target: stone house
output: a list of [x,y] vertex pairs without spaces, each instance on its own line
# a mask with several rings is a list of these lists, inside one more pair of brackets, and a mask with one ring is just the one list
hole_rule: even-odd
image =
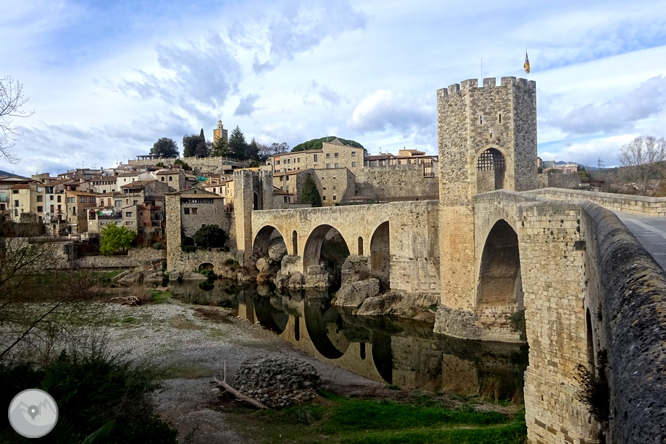
[[181,231],[183,236],[191,237],[202,227],[209,224],[216,224],[220,226],[228,233],[228,219],[223,197],[206,191],[202,189],[196,189],[185,190],[178,193],[170,193],[171,196],[178,196],[180,209]]
[[88,231],[88,210],[97,206],[97,196],[95,193],[91,193],[79,191],[68,190],[65,192],[66,200],[66,217],[67,225],[66,229],[68,233],[84,233]]
[[336,138],[329,143],[323,142],[321,150],[310,150],[304,151],[283,153],[270,156],[265,165],[272,170],[274,174],[308,169],[341,168],[345,167],[353,171],[364,166],[364,149],[344,145],[340,140]]
[[157,180],[166,184],[173,190],[170,191],[178,191],[182,190],[186,188],[186,176],[184,172],[181,168],[175,168],[171,169],[166,169],[160,170],[155,173]]
[[44,189],[43,185],[37,182],[29,182],[31,183],[15,184],[10,189],[11,193],[8,198],[10,202],[11,219],[15,222],[19,223],[32,222],[43,222],[44,218]]

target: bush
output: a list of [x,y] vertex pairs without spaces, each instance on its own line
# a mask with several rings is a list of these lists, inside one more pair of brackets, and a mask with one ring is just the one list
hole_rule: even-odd
[[[7,405],[20,390],[37,387],[46,391],[58,402],[59,418],[55,429],[40,441],[56,443],[80,443],[95,433],[106,442],[135,444],[164,443],[176,443],[177,430],[173,426],[159,418],[152,403],[151,394],[158,389],[157,374],[151,369],[133,364],[123,359],[121,355],[113,355],[107,352],[103,346],[92,345],[87,352],[74,351],[64,352],[54,361],[41,369],[26,362],[0,365],[0,377],[3,382],[0,388],[0,401]],[[0,426],[0,443],[22,443],[26,441],[12,430],[5,415]]]
[[205,225],[196,232],[193,237],[194,242],[198,247],[211,248],[218,248],[223,247],[227,237],[226,233],[216,224]]
[[160,250],[162,247],[162,243],[158,242],[156,243],[155,243],[151,246],[156,250]]

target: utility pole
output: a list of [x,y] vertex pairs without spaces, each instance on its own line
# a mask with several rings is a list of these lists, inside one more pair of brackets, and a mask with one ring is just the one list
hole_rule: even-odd
[[600,159],[602,158],[598,158],[598,169],[602,169],[604,166],[604,162]]

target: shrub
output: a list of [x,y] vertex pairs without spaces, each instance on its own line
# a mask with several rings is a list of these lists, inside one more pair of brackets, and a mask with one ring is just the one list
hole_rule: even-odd
[[159,250],[162,248],[162,243],[158,242],[156,244],[155,242],[152,246],[154,249]]
[[218,248],[223,247],[227,237],[226,233],[216,224],[205,225],[196,232],[193,237],[194,242],[198,247],[211,248]]
[[[58,404],[59,418],[55,429],[45,438],[46,442],[93,442],[91,437],[94,433],[97,438],[104,438],[103,442],[137,444],[162,443],[176,443],[177,430],[173,426],[159,418],[152,403],[151,394],[158,389],[157,374],[149,368],[133,364],[119,355],[113,355],[106,351],[105,347],[93,344],[88,351],[66,351],[45,367],[39,368],[26,362],[0,365],[0,377],[3,383],[0,387],[0,401],[8,406],[14,395],[24,389],[37,387],[46,391],[54,397]],[[5,416],[0,427],[0,441],[4,443],[26,442],[10,428]]]
[[308,174],[303,183],[300,201],[302,203],[310,203],[314,207],[322,207],[322,202],[321,197],[317,187],[312,177]]

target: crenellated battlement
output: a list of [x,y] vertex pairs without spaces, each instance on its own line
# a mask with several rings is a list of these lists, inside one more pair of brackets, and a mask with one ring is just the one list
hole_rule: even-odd
[[510,77],[502,77],[498,86],[496,78],[483,78],[483,86],[479,86],[478,79],[468,79],[463,81],[438,90],[438,95],[442,96],[458,94],[465,91],[475,89],[514,86],[525,89],[531,89],[536,91],[536,81],[515,77]]

